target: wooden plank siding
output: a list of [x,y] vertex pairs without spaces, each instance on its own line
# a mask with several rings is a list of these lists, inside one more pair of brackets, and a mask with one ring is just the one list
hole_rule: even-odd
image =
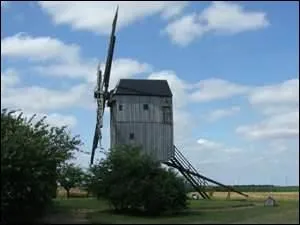
[[[154,156],[158,161],[167,161],[174,156],[173,141],[173,124],[172,101],[172,97],[141,96],[126,95],[115,95],[113,98],[114,102],[111,107],[111,148],[115,145],[130,144],[142,146],[143,151]],[[171,107],[167,118],[163,114],[163,107]],[[134,139],[130,140],[130,133],[134,133]],[[144,104],[148,104],[148,110],[144,110]],[[122,111],[119,110],[119,105],[122,105]],[[168,119],[167,123],[163,120]]]

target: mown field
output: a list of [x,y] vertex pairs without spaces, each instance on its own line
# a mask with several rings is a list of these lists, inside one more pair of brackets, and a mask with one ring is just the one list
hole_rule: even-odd
[[[55,202],[56,209],[60,212],[67,213],[69,220],[71,217],[74,224],[74,218],[79,218],[80,223],[103,224],[103,223],[110,224],[135,224],[139,223],[146,224],[163,224],[167,223],[176,224],[182,223],[187,224],[216,223],[235,224],[233,223],[241,224],[245,223],[268,224],[274,223],[277,224],[299,224],[299,192],[275,192],[277,193],[261,192],[257,193],[251,192],[248,199],[239,196],[231,192],[230,200],[226,200],[227,192],[215,192],[212,200],[189,200],[189,209],[185,212],[177,216],[145,217],[134,215],[129,216],[113,213],[106,202],[102,200],[97,200],[93,198],[84,198],[84,194],[76,189],[72,191],[72,195],[78,198],[66,199],[63,191],[60,191],[58,197]],[[264,201],[269,195],[273,196],[277,201],[280,206],[274,207],[266,207],[263,205]]]
[[[272,196],[276,200],[299,200],[299,192],[243,192],[248,195],[248,200],[263,200],[267,198],[268,196]],[[81,189],[73,188],[75,189],[71,189],[71,196],[74,197],[86,197],[86,192],[79,190]],[[228,192],[214,192],[212,198],[215,199],[225,200],[228,196]],[[230,199],[235,200],[241,200],[246,199],[245,197],[231,191],[230,195]],[[65,198],[66,196],[66,192],[63,188],[59,188],[57,194],[58,192],[58,198]],[[187,195],[190,196],[193,194],[200,195],[196,192],[191,192]]]
[[[267,198],[269,196],[273,197],[276,200],[299,200],[299,192],[243,192],[248,195],[248,200],[263,200]],[[213,194],[213,198],[216,199],[226,199],[228,194],[228,192],[214,192]],[[236,193],[231,192],[230,195],[230,199],[245,199],[245,197],[240,195]],[[197,194],[196,192],[193,192],[189,193],[190,197],[193,193]]]

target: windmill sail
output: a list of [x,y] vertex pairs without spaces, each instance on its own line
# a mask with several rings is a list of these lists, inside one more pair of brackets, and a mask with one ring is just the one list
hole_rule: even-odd
[[98,67],[97,80],[97,86],[95,92],[95,97],[97,101],[97,113],[96,124],[93,142],[91,158],[90,164],[92,165],[94,160],[95,151],[97,147],[100,140],[101,140],[102,136],[101,130],[103,122],[103,114],[104,110],[103,105],[104,100],[103,96],[103,92],[102,75],[100,68],[100,64]]
[[99,125],[97,124],[96,124],[94,137],[93,142],[92,151],[90,164],[92,165],[94,160],[95,151],[97,147],[98,143],[98,141],[100,137],[97,126]]
[[105,68],[103,80],[103,83],[102,80],[102,74],[99,65],[98,67],[97,82],[97,86],[94,97],[96,98],[97,102],[97,119],[94,136],[92,150],[91,159],[90,164],[92,165],[94,160],[95,152],[96,149],[102,137],[101,129],[103,124],[103,116],[105,107],[105,103],[109,96],[108,95],[108,90],[110,75],[114,49],[116,37],[115,36],[116,25],[118,16],[118,6],[117,8],[114,19],[112,25],[112,29],[108,51]]
[[113,55],[115,43],[116,38],[115,33],[117,21],[118,15],[118,6],[117,8],[113,22],[112,26],[112,30],[110,38],[109,48],[108,49],[108,53],[106,61],[104,76],[104,83],[105,93],[107,93],[109,84],[109,80],[110,76],[111,68],[113,57]]

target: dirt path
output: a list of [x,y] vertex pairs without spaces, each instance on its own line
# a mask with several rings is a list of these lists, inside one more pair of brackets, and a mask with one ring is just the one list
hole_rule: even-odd
[[92,212],[96,210],[88,210],[82,209],[80,210],[75,210],[71,212],[61,212],[50,214],[43,218],[43,223],[50,224],[89,224],[91,223],[87,220],[86,215],[88,212]]
[[195,210],[195,212],[202,211],[227,211],[238,210],[248,208],[252,208],[257,206],[257,204],[249,204],[249,205],[233,206],[229,207],[225,207],[211,208],[204,208],[198,209],[188,210],[194,212]]

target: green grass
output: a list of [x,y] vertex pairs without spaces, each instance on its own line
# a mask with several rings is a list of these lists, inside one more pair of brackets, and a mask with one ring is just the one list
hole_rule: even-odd
[[231,201],[225,200],[191,200],[189,203],[189,208],[193,210],[208,209],[217,209],[234,208],[239,207],[254,206],[255,202],[248,201],[230,200]]
[[81,199],[75,198],[77,199],[57,199],[55,202],[56,207],[60,210],[72,211],[75,210],[95,210],[92,212],[88,212],[86,215],[89,221],[94,224],[121,224],[119,223],[134,224],[141,223],[162,224],[169,223],[174,224],[185,223],[183,224],[192,223],[196,224],[203,223],[259,223],[263,224],[268,223],[291,223],[295,224],[299,223],[299,201],[280,201],[278,207],[263,207],[263,201],[258,202],[246,201],[206,200],[194,200],[190,201],[189,210],[186,212],[176,216],[149,217],[131,216],[112,213],[106,203],[92,198]]
[[54,205],[58,208],[68,210],[87,209],[91,209],[102,210],[107,209],[108,206],[107,205],[105,201],[101,200],[101,201],[94,198],[72,198],[68,199],[55,199],[54,201]]

